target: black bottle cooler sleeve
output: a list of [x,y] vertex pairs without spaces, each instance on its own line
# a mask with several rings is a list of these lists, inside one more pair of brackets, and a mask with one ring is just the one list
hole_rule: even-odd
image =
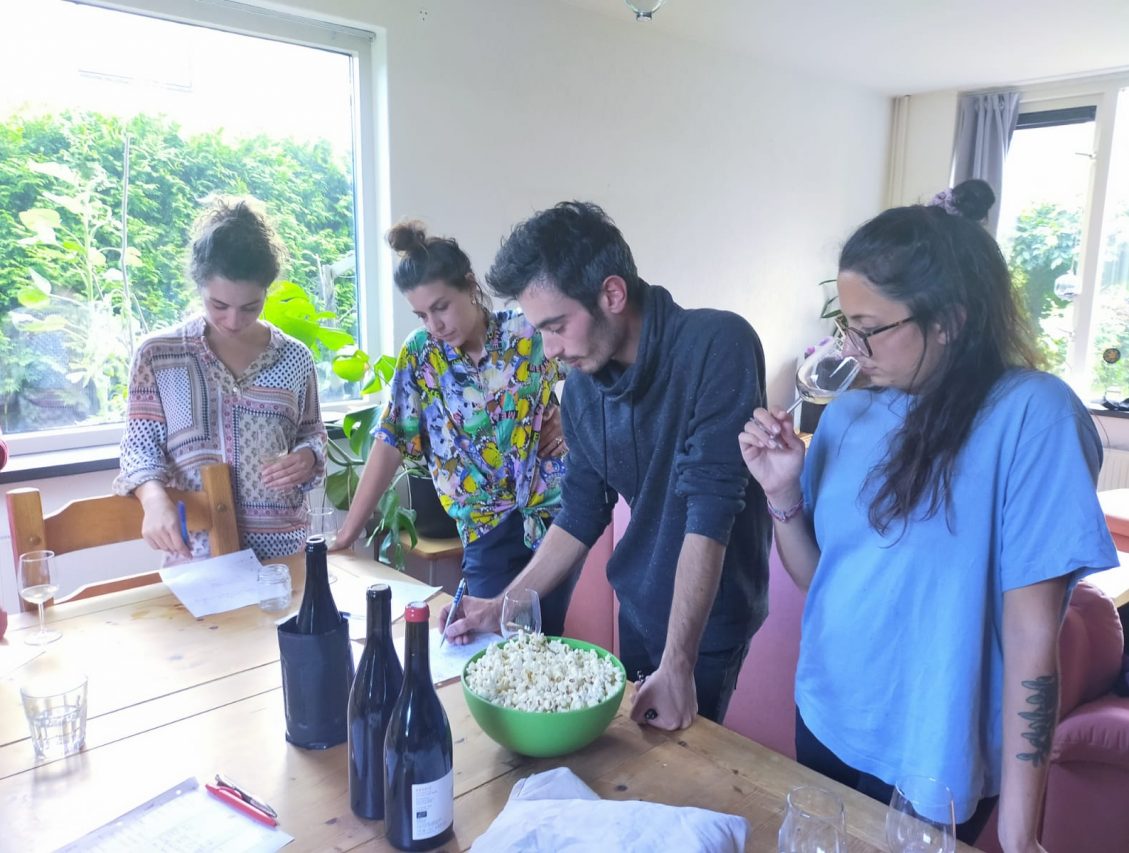
[[331,631],[319,634],[303,634],[295,632],[296,616],[278,626],[287,742],[308,749],[326,749],[347,741],[347,721],[349,692],[354,676],[354,665],[350,648],[348,619],[342,615],[338,626]]

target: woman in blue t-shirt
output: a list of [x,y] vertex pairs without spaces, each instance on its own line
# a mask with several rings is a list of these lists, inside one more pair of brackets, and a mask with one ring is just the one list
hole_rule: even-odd
[[869,388],[846,392],[826,409],[807,453],[783,409],[758,409],[740,437],[745,462],[766,493],[780,556],[797,585],[807,590],[796,684],[798,760],[885,802],[901,777],[917,775],[939,779],[952,790],[960,840],[973,843],[998,800],[1000,840],[1005,851],[1041,851],[1036,837],[1057,709],[1058,683],[1057,637],[1071,584],[1088,572],[1118,564],[1094,490],[1102,448],[1088,411],[1061,380],[1037,370],[1031,334],[1016,304],[1005,260],[992,236],[979,224],[995,198],[985,183],[973,180],[939,194],[930,205],[890,209],[860,227],[841,250],[838,286],[846,351],[858,358]]

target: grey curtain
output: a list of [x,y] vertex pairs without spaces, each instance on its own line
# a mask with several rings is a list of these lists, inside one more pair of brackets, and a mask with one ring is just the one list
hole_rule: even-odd
[[[962,96],[959,101],[953,165],[953,185],[974,177],[985,180],[1000,199],[1004,161],[1018,119],[1020,96],[1019,91],[1000,91]],[[988,229],[995,234],[999,213],[998,201],[989,212]]]

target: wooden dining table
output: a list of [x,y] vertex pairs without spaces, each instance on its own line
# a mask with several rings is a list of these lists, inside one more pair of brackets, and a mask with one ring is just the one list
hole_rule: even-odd
[[[387,850],[382,822],[356,818],[349,806],[346,745],[315,752],[286,743],[276,618],[255,606],[195,619],[162,583],[50,607],[48,620],[63,636],[37,659],[0,675],[0,850],[50,850],[73,841],[191,776],[205,782],[221,771],[269,802],[279,813],[280,827],[296,839],[286,850]],[[736,733],[700,717],[686,730],[669,733],[635,724],[627,717],[631,694],[605,733],[585,749],[558,759],[531,759],[511,752],[487,738],[470,715],[458,680],[438,688],[454,737],[455,837],[442,849],[466,851],[502,810],[516,781],[552,767],[568,767],[603,798],[699,807],[744,816],[748,823],[747,851],[776,851],[787,791],[797,785],[817,785],[836,792],[846,805],[849,852],[884,851],[884,806]],[[53,663],[82,668],[89,677],[86,743],[81,753],[62,759],[36,762],[19,696],[19,685],[31,670]],[[410,580],[389,567],[349,553],[330,554],[336,592],[362,595],[365,586],[383,579]],[[36,623],[34,613],[15,614],[4,642],[14,655]],[[295,590],[301,590],[305,572],[298,558],[291,560]],[[431,598],[433,621],[449,598],[441,591]]]

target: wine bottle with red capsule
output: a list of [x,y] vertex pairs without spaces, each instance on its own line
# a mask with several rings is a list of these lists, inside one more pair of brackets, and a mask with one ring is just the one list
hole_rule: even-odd
[[430,611],[426,602],[412,602],[405,610],[405,658],[403,686],[390,716],[384,747],[384,818],[387,841],[399,850],[414,851],[430,849],[450,839],[453,835],[454,795],[453,749],[450,725],[431,679],[429,660]]

